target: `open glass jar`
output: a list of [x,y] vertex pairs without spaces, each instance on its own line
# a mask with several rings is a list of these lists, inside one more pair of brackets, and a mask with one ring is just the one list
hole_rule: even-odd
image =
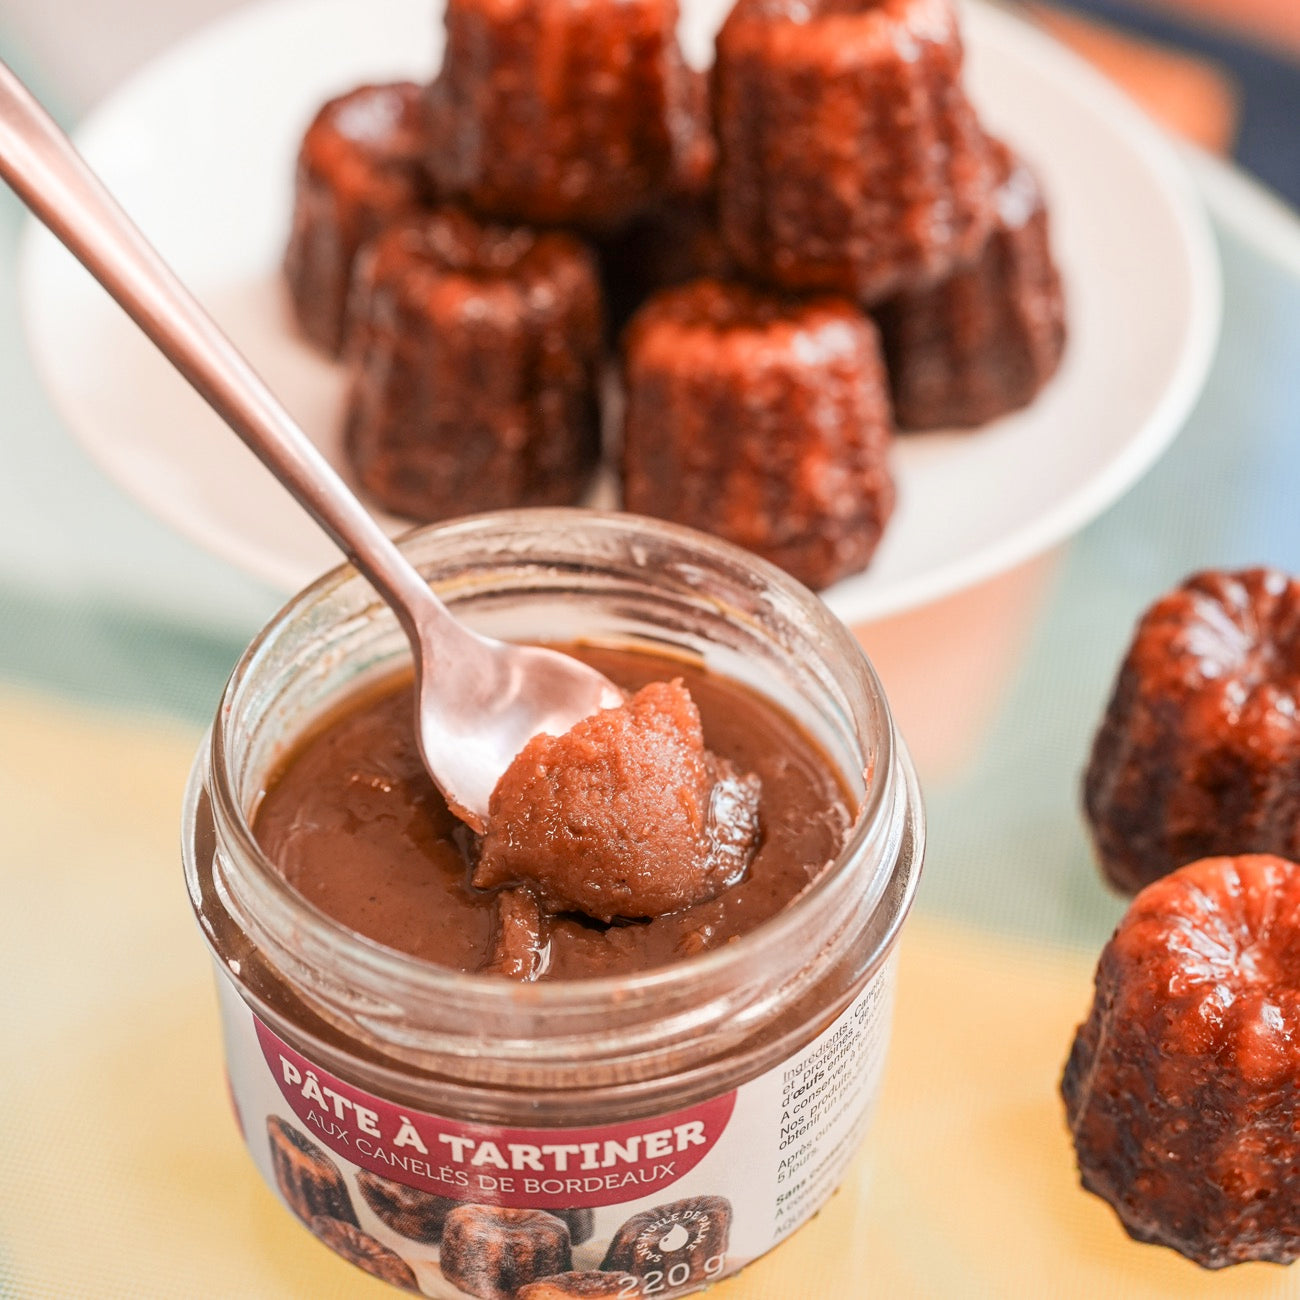
[[[192,901],[217,968],[230,1082],[240,1122],[259,1169],[291,1209],[328,1244],[370,1272],[434,1297],[683,1295],[742,1267],[810,1218],[835,1188],[864,1131],[888,1044],[895,943],[917,884],[924,839],[920,790],[875,674],[853,638],[815,597],[777,570],[711,537],[631,516],[572,511],[516,511],[461,520],[410,533],[402,547],[463,622],[502,639],[618,646],[694,662],[768,697],[801,723],[840,772],[860,811],[838,858],[782,913],[725,947],[630,976],[531,984],[447,970],[369,941],[329,918],[288,885],[259,849],[250,827],[268,778],[311,726],[352,694],[397,671],[409,652],[394,616],[352,570],[333,571],[290,602],[249,647],[233,674],[196,762],[184,809],[185,874]],[[607,1275],[527,1293],[520,1288],[574,1270]]]

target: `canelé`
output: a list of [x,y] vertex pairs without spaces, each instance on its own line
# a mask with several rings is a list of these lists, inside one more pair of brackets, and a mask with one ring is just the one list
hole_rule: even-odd
[[334,1160],[317,1144],[296,1128],[275,1116],[268,1116],[266,1123],[272,1167],[277,1187],[285,1201],[298,1217],[309,1224],[317,1215],[357,1225],[357,1219],[343,1175]]
[[362,86],[328,101],[318,112],[303,138],[297,161],[293,217],[283,268],[298,325],[307,338],[332,355],[338,353],[343,345],[349,285],[357,253],[364,244],[391,223],[431,205],[434,191],[426,169],[428,146],[423,88],[411,82]]
[[900,429],[922,430],[979,426],[1030,403],[1058,369],[1067,336],[1062,282],[1052,257],[1047,210],[1041,189],[1031,169],[1002,142],[990,143],[999,176],[995,228],[975,260],[934,285],[901,293],[886,301],[877,314],[889,373],[896,421]]
[[451,1211],[445,1222],[439,1257],[441,1270],[445,1278],[459,1289],[483,1300],[511,1300],[521,1287],[540,1278],[572,1270],[571,1240],[567,1225],[557,1217],[541,1210],[504,1208],[482,1205],[463,1205]]
[[595,229],[612,228],[642,210],[682,172],[699,171],[710,148],[697,76],[685,66],[677,40],[677,0],[447,0],[444,68],[429,90],[430,167],[441,189],[494,216],[542,224],[572,224]]
[[835,298],[794,299],[707,278],[657,295],[639,312],[626,330],[623,346],[625,393],[623,460],[624,506],[631,511],[672,520],[725,537],[778,564],[812,588],[822,588],[867,566],[892,510],[895,492],[888,462],[894,429],[876,328],[854,305]]
[[[657,1206],[632,1216],[618,1229],[607,1250],[601,1267],[606,1270],[621,1270],[648,1280],[653,1274],[660,1285],[669,1280],[664,1296],[695,1289],[700,1283],[720,1273],[728,1250],[732,1213],[730,1201],[718,1196],[695,1196]],[[668,1279],[681,1277],[676,1286]]]
[[1296,1120],[1300,1073],[1300,866],[1272,855],[1200,859],[1147,886],[1134,900],[1098,962],[1092,1011],[1079,1029],[1065,1069],[1062,1090],[1083,1184],[1112,1205],[1126,1230],[1137,1240],[1168,1245],[1208,1269],[1256,1259],[1288,1264],[1300,1254],[1300,1140]]
[[1225,853],[1274,853],[1293,859],[1300,854],[1300,582],[1274,569],[1258,568],[1237,572],[1207,571],[1194,576],[1156,602],[1140,619],[1093,746],[1084,782],[1085,809],[1102,870],[1114,886],[1128,893],[1196,858]]
[[320,1241],[344,1259],[372,1276],[406,1291],[418,1292],[420,1288],[415,1274],[410,1265],[395,1252],[373,1237],[349,1222],[324,1216],[316,1216],[307,1225]]
[[454,1200],[418,1189],[363,1169],[357,1173],[357,1183],[362,1196],[371,1209],[386,1226],[407,1239],[434,1244],[440,1240],[446,1215],[459,1203]]
[[574,504],[585,490],[600,451],[598,385],[603,349],[602,307],[594,257],[583,243],[566,234],[483,223],[458,208],[443,208],[419,220],[390,228],[370,245],[356,267],[348,355],[351,373],[344,431],[344,449],[354,476],[371,500],[396,514],[422,522],[494,508]]
[[718,230],[715,196],[709,193],[701,195],[668,195],[640,216],[599,242],[598,249],[602,280],[611,334],[617,337],[635,312],[655,293],[704,277],[722,279],[731,278],[735,269]]
[[993,172],[987,144],[961,83],[963,53],[957,21],[949,0],[739,0],[719,32],[714,73],[714,111],[719,141],[718,185],[721,232],[736,261],[749,274],[788,289],[835,291],[868,303],[942,277],[976,254],[994,223]]

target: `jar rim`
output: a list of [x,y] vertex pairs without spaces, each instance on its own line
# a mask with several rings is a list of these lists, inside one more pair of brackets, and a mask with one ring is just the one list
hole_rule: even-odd
[[[658,1000],[668,990],[699,985],[739,970],[774,945],[782,947],[806,929],[809,911],[842,881],[847,868],[895,815],[897,769],[909,761],[897,735],[879,678],[858,641],[821,600],[781,570],[734,545],[678,525],[619,512],[550,508],[491,512],[417,528],[397,539],[404,550],[432,536],[444,542],[480,540],[494,533],[527,531],[541,537],[579,531],[647,536],[682,547],[772,589],[798,613],[838,659],[836,674],[847,672],[869,706],[875,726],[876,759],[873,771],[861,772],[864,788],[858,812],[836,857],[781,911],[723,946],[634,973],[526,983],[447,968],[366,937],[327,914],[291,885],[261,848],[237,795],[238,780],[228,730],[238,695],[278,637],[297,620],[348,583],[365,582],[350,564],[338,565],[288,600],[258,633],[238,661],[224,689],[209,743],[201,750],[194,781],[202,781],[205,750],[209,793],[221,836],[237,851],[258,904],[317,929],[338,963],[334,976],[346,981],[349,970],[378,975],[417,997],[453,1001],[463,1013],[478,1006],[488,1014],[526,1007],[536,1013],[593,1010],[602,1005]],[[885,895],[894,864],[887,854],[868,883],[873,914]],[[897,929],[893,926],[871,963],[883,958]],[[923,835],[923,813],[917,805],[913,833]]]

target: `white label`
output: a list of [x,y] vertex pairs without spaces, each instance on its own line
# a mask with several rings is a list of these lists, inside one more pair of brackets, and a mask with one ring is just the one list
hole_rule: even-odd
[[[364,1091],[304,1058],[255,1016],[224,974],[218,981],[232,1098],[242,1130],[259,1170],[289,1208],[323,1241],[367,1272],[434,1298],[512,1294],[526,1283],[569,1270],[604,1272],[606,1289],[576,1292],[619,1299],[680,1296],[740,1270],[810,1218],[834,1191],[862,1139],[878,1089],[889,1035],[895,964],[892,956],[830,1029],[780,1065],[730,1093],[666,1114],[624,1123],[573,1129],[508,1128],[468,1123],[400,1106]],[[508,1257],[511,1276],[492,1276]]]

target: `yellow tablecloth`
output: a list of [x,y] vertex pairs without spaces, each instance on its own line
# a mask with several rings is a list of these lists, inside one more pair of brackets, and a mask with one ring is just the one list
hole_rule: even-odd
[[[27,1297],[382,1297],[394,1294],[333,1257],[282,1209],[247,1159],[227,1104],[210,967],[185,899],[179,864],[177,811],[198,731],[87,710],[40,694],[0,689],[0,818],[23,867],[10,872],[0,919],[0,1005],[7,1051],[0,1080],[0,1294]],[[875,1127],[846,1184],[817,1218],[769,1256],[711,1293],[719,1300],[857,1300],[875,1296],[1254,1297],[1300,1295],[1300,1274],[1261,1264],[1209,1275],[1171,1253],[1129,1242],[1106,1206],[1078,1189],[1055,1083],[1072,1033],[1089,997],[1093,955],[1003,938],[918,914],[905,931],[894,1041]]]

